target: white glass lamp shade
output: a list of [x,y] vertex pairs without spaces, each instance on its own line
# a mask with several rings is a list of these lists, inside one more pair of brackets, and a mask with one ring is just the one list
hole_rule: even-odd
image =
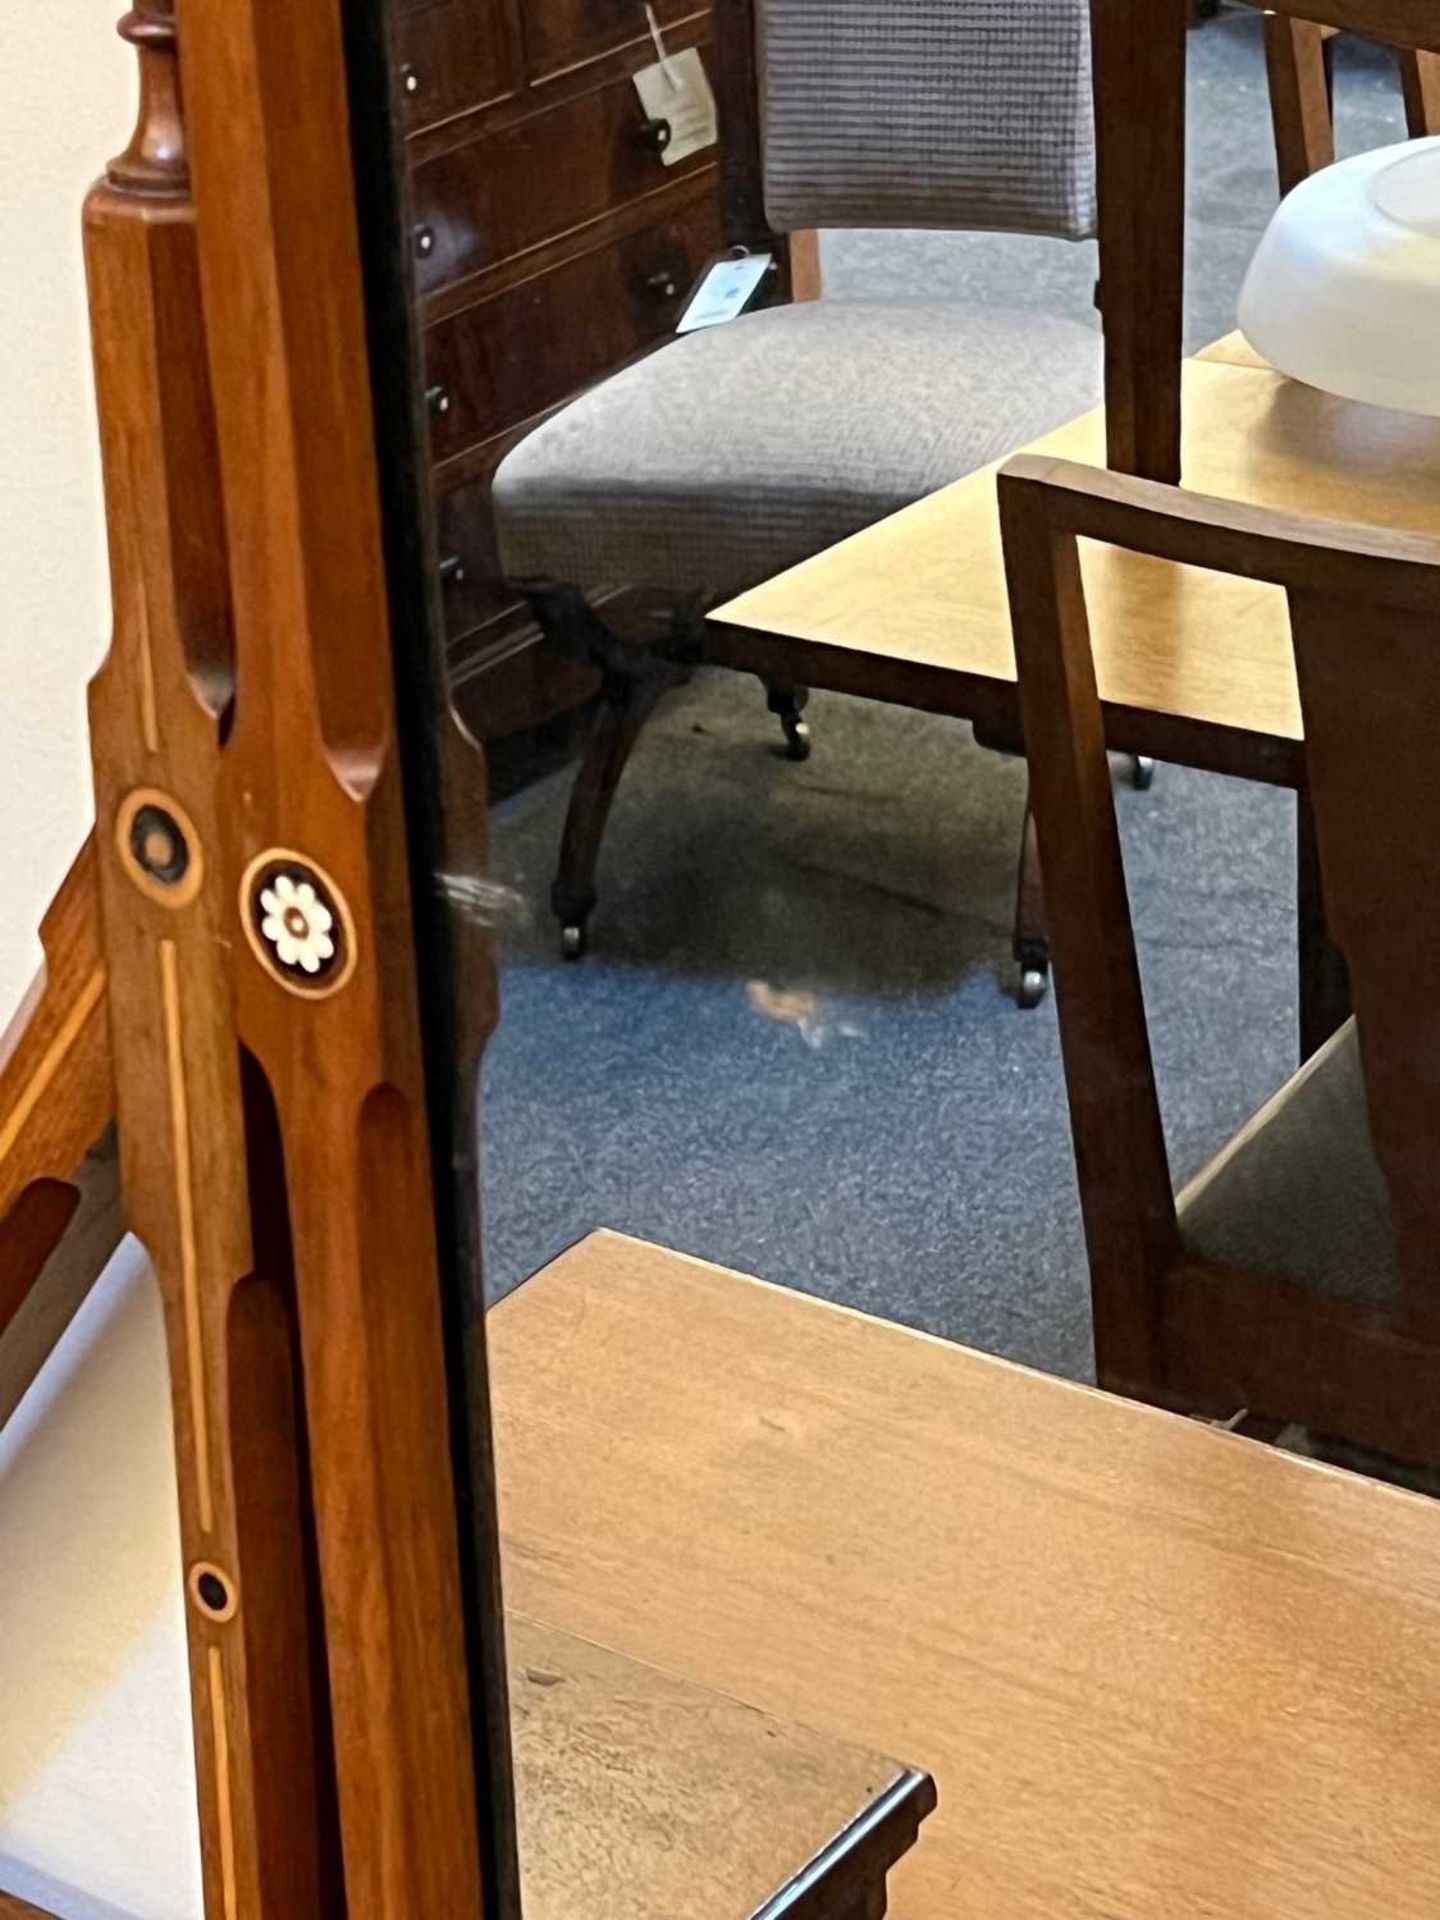
[[1251,263],[1239,301],[1239,323],[1248,342],[1275,368],[1314,387],[1370,404],[1440,416],[1440,136],[1371,151],[1326,167],[1299,184],[1280,204]]

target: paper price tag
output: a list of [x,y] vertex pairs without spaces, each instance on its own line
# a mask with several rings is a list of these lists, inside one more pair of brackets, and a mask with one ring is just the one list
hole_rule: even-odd
[[677,335],[727,322],[742,312],[761,285],[773,265],[773,256],[767,252],[717,261],[704,276],[676,326]]
[[648,119],[669,123],[670,137],[660,157],[667,168],[717,143],[718,120],[715,100],[699,50],[691,48],[665,56],[634,75],[634,83]]

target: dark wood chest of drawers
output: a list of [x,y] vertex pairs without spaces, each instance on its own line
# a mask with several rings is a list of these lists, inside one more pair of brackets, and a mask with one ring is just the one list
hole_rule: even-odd
[[[643,0],[392,0],[391,28],[406,128],[406,180],[427,394],[438,549],[453,685],[463,715],[483,738],[512,734],[579,703],[592,688],[589,672],[553,657],[498,575],[489,505],[490,478],[507,449],[537,420],[572,394],[669,335],[701,266],[722,244],[714,148],[666,167],[632,79],[656,58]],[[699,47],[711,65],[712,9],[693,0],[653,0],[667,50]]]

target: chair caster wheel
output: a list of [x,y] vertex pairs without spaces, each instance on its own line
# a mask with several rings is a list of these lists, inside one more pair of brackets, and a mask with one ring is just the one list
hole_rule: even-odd
[[787,755],[791,761],[799,763],[809,759],[811,752],[811,741],[809,725],[804,719],[786,717],[783,722]]
[[567,961],[575,961],[580,959],[586,951],[587,939],[586,929],[583,923],[573,922],[564,925],[561,932],[561,955]]
[[1017,995],[1019,1008],[1028,1010],[1036,1007],[1045,999],[1048,988],[1048,974],[1040,968],[1029,967],[1022,969]]
[[1154,782],[1156,766],[1154,759],[1148,756],[1138,755],[1131,758],[1131,783],[1135,791],[1149,791]]

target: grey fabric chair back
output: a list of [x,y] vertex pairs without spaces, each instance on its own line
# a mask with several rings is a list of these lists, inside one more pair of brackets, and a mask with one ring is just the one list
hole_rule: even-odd
[[1095,224],[1094,137],[1088,0],[756,0],[766,213],[776,230],[831,226],[968,228],[1087,237]]

